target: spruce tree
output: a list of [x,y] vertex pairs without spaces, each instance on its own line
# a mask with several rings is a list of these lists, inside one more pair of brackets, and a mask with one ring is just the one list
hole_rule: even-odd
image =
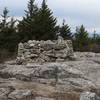
[[0,49],[5,49],[9,51],[14,51],[17,44],[17,36],[16,32],[15,23],[16,21],[12,18],[11,17],[11,21],[8,22],[8,18],[9,18],[8,14],[9,12],[7,8],[6,7],[3,11],[2,18],[2,20],[0,24]]
[[65,20],[63,18],[63,21],[62,26],[61,26],[59,31],[61,36],[65,39],[72,39],[73,35],[72,35],[70,27],[69,28],[68,24],[65,24]]
[[57,21],[56,18],[54,18],[53,14],[52,16],[53,12],[48,8],[48,5],[47,5],[45,0],[43,0],[42,5],[39,11],[39,19],[38,17],[39,21],[37,24],[38,24],[37,27],[38,28],[37,35],[37,39],[41,40],[41,39],[45,40],[49,39],[53,40],[51,39],[56,39],[57,26],[56,25]]
[[98,43],[98,39],[99,41],[100,39],[99,33],[98,35],[94,29],[93,37],[92,35],[91,39],[91,43],[96,44]]
[[35,24],[37,22],[35,22],[38,17],[37,18],[38,12],[38,8],[34,3],[35,0],[30,0],[28,3],[27,10],[25,10],[25,15],[27,16],[23,17],[23,20],[21,21],[19,21],[18,28],[18,33],[21,41],[26,41],[32,39],[36,39],[36,38],[35,34],[36,35],[35,31],[36,33]]
[[8,17],[9,19],[8,12],[9,14],[9,10],[5,7],[3,11],[3,14],[0,16],[4,19],[2,19],[2,24],[1,22],[2,26],[2,27],[6,27],[8,23],[7,22]]
[[92,39],[91,40],[93,41],[90,41],[94,44],[100,44],[100,35],[95,33],[94,32]]
[[31,0],[28,2],[27,9],[26,11],[25,9],[26,15],[26,16],[31,17],[37,13],[38,9],[37,5],[34,4],[35,0]]
[[80,27],[76,27],[75,40],[75,47],[79,49],[82,49],[84,46],[88,45],[88,32],[86,31],[84,26],[82,24]]
[[43,0],[41,8],[39,8],[34,4],[34,0],[30,0],[28,3],[28,7],[27,7],[28,9],[24,12],[26,12],[26,16],[22,18],[24,19],[23,20],[19,22],[18,28],[18,32],[20,37],[20,40],[25,41],[32,39],[40,40],[55,39],[56,37],[56,33],[58,29],[56,25],[56,18],[54,18],[52,14],[53,14],[50,9],[49,9],[47,4],[46,4],[45,0]]

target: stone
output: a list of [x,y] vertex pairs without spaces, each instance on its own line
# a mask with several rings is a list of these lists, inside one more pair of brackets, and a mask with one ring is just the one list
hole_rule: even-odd
[[68,54],[69,55],[67,50],[66,49],[62,49],[64,50],[55,51],[55,57],[59,58],[63,58],[64,59],[68,58]]
[[58,58],[57,60],[56,58],[56,62],[64,62],[64,59],[60,58]]
[[10,99],[17,100],[21,100],[22,99],[27,100],[28,98],[32,98],[30,100],[34,97],[33,96],[32,91],[28,90],[16,90],[12,92],[11,92],[8,97]]
[[9,88],[0,88],[0,97],[4,97],[8,95],[10,91]]
[[36,54],[30,54],[30,58],[34,58],[39,56]]
[[88,52],[86,56],[87,57],[95,57],[95,53],[89,52]]
[[32,43],[28,46],[33,47],[36,45]]
[[19,57],[17,57],[16,62],[16,64],[21,65],[25,63],[25,57],[23,56]]
[[26,50],[30,48],[28,43],[26,42],[22,45],[24,45],[24,47]]
[[19,43],[18,47],[19,49],[23,49],[24,47],[23,43]]
[[57,43],[60,44],[63,42],[63,39],[59,34],[58,38]]
[[18,56],[22,56],[24,52],[24,47],[23,43],[19,43],[18,46]]
[[[65,59],[63,60],[62,61],[62,62],[66,60],[68,57],[73,56],[73,51],[72,42],[69,40],[65,40],[60,36],[59,35],[58,40],[54,40],[50,41],[52,40],[42,41],[44,40],[38,41],[34,40],[30,40],[27,42],[23,43],[19,43],[18,48],[18,57],[16,61],[17,61],[17,65],[18,63],[23,64],[31,62],[31,61],[35,63],[36,62],[42,63],[45,62],[54,62],[58,59],[60,58],[61,59]],[[24,56],[24,61],[23,59]]]
[[82,94],[81,92],[80,99],[81,100],[98,100],[97,97],[98,96],[94,93],[90,92],[83,92]]
[[68,57],[68,58],[70,61],[74,61],[79,60],[76,54],[72,54],[74,55]]
[[33,42],[34,41],[30,40],[29,39],[28,44],[32,44]]
[[54,100],[56,99],[45,97],[34,97],[36,98],[32,100]]
[[8,95],[15,90],[13,86],[9,86],[5,88],[0,88],[0,100],[8,100]]

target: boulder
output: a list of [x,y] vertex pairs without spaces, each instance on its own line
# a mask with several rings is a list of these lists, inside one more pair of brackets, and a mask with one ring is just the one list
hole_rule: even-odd
[[17,90],[13,91],[13,92],[9,94],[8,98],[14,100],[32,100],[33,96],[32,91],[28,90]]
[[0,100],[8,100],[8,95],[15,90],[12,86],[8,86],[10,87],[0,88]]
[[81,100],[98,100],[97,97],[98,96],[94,93],[90,92],[83,92],[82,94],[81,92],[80,99]]

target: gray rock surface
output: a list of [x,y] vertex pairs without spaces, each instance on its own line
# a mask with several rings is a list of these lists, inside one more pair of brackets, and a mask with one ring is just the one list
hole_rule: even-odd
[[[83,90],[87,90],[86,89],[90,90],[92,88],[96,88],[96,84],[94,83],[96,83],[94,78],[91,78],[90,74],[88,72],[92,70],[92,65],[94,70],[94,67],[95,63],[88,61],[89,62],[85,61],[75,61],[71,62],[69,61],[67,62],[53,63],[37,64],[37,63],[25,65],[4,65],[6,66],[5,68],[0,70],[0,74],[1,78],[14,78],[24,81],[35,81],[40,83],[51,84],[55,84],[57,87],[58,92],[60,90],[62,91],[71,90],[71,89],[73,90],[77,88],[79,88]],[[65,89],[63,90],[63,86]],[[99,66],[100,65],[96,66],[99,67]],[[86,69],[87,66],[87,71]],[[95,73],[90,73],[93,74]],[[95,74],[97,74],[96,72]],[[91,68],[88,68],[89,67]]]
[[16,90],[14,91],[8,95],[8,98],[14,100],[19,100],[20,98],[20,100],[24,99],[25,100],[34,98],[33,97],[32,91],[28,90]]
[[[2,88],[6,90],[3,95],[5,96],[8,95],[15,93],[15,91],[19,90],[20,91],[30,90],[30,92],[32,87],[32,93],[34,96],[32,99],[31,96],[29,96],[31,99],[28,100],[35,100],[36,97],[38,98],[36,100],[42,100],[42,98],[47,98],[47,100],[53,99],[55,100],[55,96],[57,93],[61,94],[66,95],[67,92],[84,93],[84,91],[92,92],[98,94],[96,95],[100,96],[100,55],[99,53],[85,52],[75,52],[74,55],[75,55],[75,59],[74,60],[62,61],[60,61],[64,59],[63,58],[59,58],[58,61],[60,62],[52,62],[38,63],[28,62],[27,64],[23,65],[13,65],[8,63],[2,64],[0,66],[0,77],[1,77],[0,82],[0,86],[1,90]],[[13,88],[16,89],[9,93],[9,86],[15,87]],[[41,54],[42,57],[49,60],[48,56],[44,56]],[[51,53],[46,54],[48,55],[51,56],[55,56]],[[73,100],[75,99],[70,99],[66,98],[68,99],[61,99],[64,100]],[[36,57],[37,55],[32,54],[31,56],[32,56]],[[20,82],[16,82],[16,80],[22,81]],[[35,86],[34,87],[34,82],[36,82]],[[29,41],[30,44],[33,41]],[[2,93],[0,97],[2,98]],[[29,48],[28,46],[27,44],[27,48]],[[78,100],[80,99],[76,99],[74,100]],[[79,100],[83,100],[85,99],[81,99]],[[36,42],[39,43],[39,42],[40,41]],[[30,45],[33,46],[35,45]],[[35,51],[38,52],[40,51]],[[21,96],[23,95],[22,93]],[[72,94],[71,96],[73,97]],[[58,47],[57,49],[59,49]],[[2,91],[4,91],[3,89]],[[19,91],[18,93],[20,93]],[[59,96],[58,94],[57,96]],[[58,100],[60,100],[59,98]],[[48,48],[49,50],[49,47]],[[28,83],[25,83],[26,82]],[[33,83],[30,83],[31,82]],[[54,96],[51,96],[52,95]],[[69,95],[68,96],[69,98]]]
[[94,93],[88,92],[83,92],[82,94],[81,92],[80,99],[81,100],[98,100],[97,97],[98,96]]

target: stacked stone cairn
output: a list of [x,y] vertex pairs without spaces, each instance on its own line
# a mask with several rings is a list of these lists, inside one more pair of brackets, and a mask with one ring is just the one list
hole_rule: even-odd
[[72,41],[70,40],[65,40],[61,37],[59,36],[57,40],[52,40],[54,41],[49,40],[45,41],[44,40],[38,41],[34,40],[30,40],[27,42],[23,43],[19,43],[18,48],[18,56],[16,60],[17,64],[22,64],[33,63],[37,63],[52,62],[62,61],[61,62],[68,60],[68,58],[73,56],[73,50]]

